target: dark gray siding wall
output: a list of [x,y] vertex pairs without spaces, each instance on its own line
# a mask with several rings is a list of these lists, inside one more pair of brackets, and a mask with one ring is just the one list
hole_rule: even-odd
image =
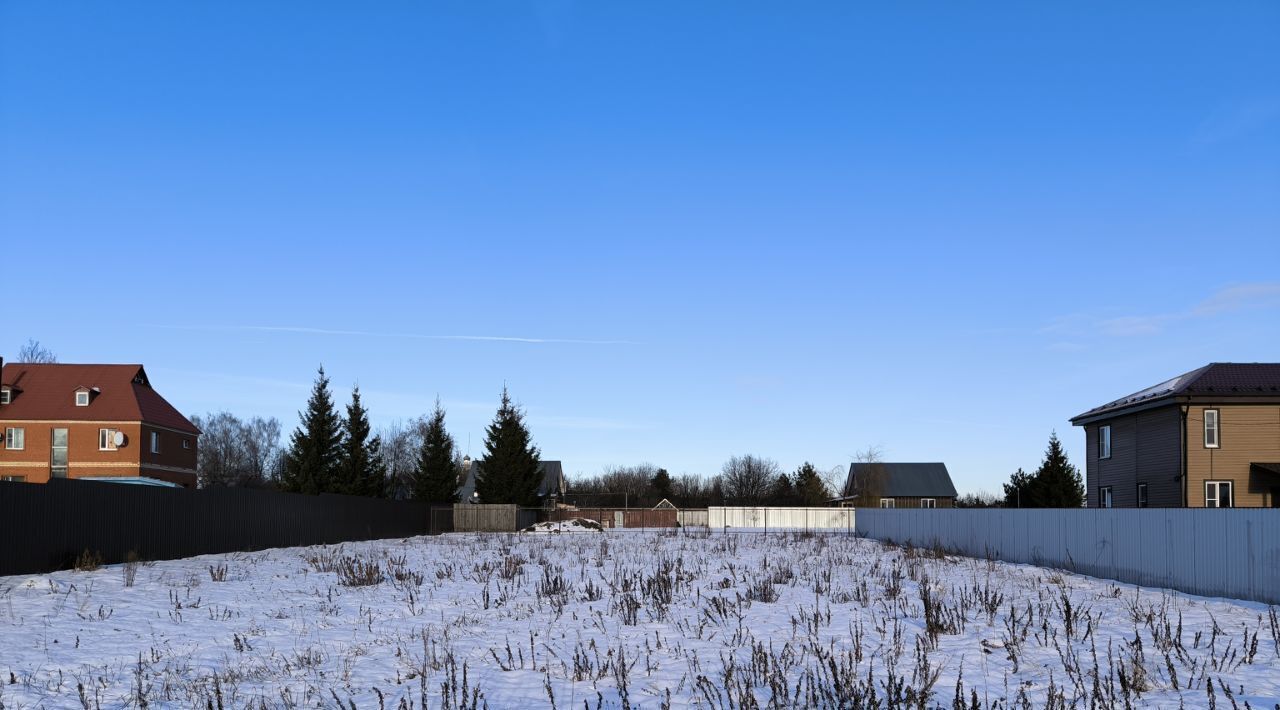
[[[1137,413],[1086,426],[1086,482],[1089,507],[1097,507],[1100,487],[1112,486],[1115,507],[1137,507],[1137,484],[1148,484],[1148,498],[1150,507],[1173,507],[1182,505],[1180,483],[1177,478],[1180,472],[1181,443],[1180,434],[1181,429],[1179,408],[1172,406]],[[1112,426],[1112,456],[1108,459],[1098,459],[1098,445],[1099,427],[1108,424]]]

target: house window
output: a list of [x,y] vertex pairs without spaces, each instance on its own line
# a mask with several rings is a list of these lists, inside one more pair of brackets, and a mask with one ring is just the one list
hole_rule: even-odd
[[920,508],[936,508],[936,499],[932,498],[922,498],[920,502]]
[[1137,486],[1137,507],[1142,508],[1148,508],[1148,484],[1144,483],[1139,483]]
[[1113,508],[1112,487],[1108,486],[1106,487],[1101,487],[1099,491],[1099,508]]
[[1219,410],[1208,409],[1204,411],[1204,446],[1207,448],[1219,448],[1220,444],[1219,439]]
[[112,451],[117,450],[115,439],[116,430],[108,428],[100,428],[99,447],[99,451]]
[[7,428],[5,431],[5,448],[11,450],[21,450],[25,449],[25,430],[22,428]]
[[150,448],[152,454],[160,454],[160,440],[159,433],[153,430],[150,434]]
[[87,391],[77,391],[75,394],[75,405],[81,407],[89,405],[90,393]]
[[191,448],[190,443],[190,439],[184,438],[182,441],[182,448],[188,450]]
[[17,475],[7,475],[3,476],[0,476],[0,481],[11,482],[18,482],[20,483],[25,482],[26,478],[25,476]]
[[1206,481],[1205,486],[1205,507],[1210,508],[1229,508],[1234,507],[1233,496],[1233,483],[1230,481]]
[[0,390],[0,405],[7,404],[11,403],[11,390],[7,389],[2,389],[4,390]]
[[896,508],[896,502],[894,498],[880,498],[880,508]]
[[1099,427],[1099,439],[1098,437],[1099,451],[1098,455],[1100,459],[1107,459],[1111,458],[1112,447],[1111,436],[1111,426],[1107,425]]
[[51,433],[50,473],[53,478],[66,478],[68,470],[68,428],[54,428]]

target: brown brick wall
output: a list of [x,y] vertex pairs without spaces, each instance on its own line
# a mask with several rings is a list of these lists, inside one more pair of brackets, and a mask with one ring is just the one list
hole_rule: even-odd
[[[8,427],[22,428],[25,432],[25,447],[21,450],[0,449],[0,476],[23,476],[27,482],[40,483],[49,481],[50,473],[52,431],[56,428],[68,429],[68,478],[130,476],[144,475],[188,486],[195,485],[195,437],[162,431],[162,454],[154,457],[149,452],[149,442],[143,431],[148,428],[136,422],[58,422],[0,421],[0,434]],[[116,429],[125,433],[126,443],[115,450],[99,450],[99,431],[104,428]],[[181,448],[181,436],[189,436],[191,447],[188,451]],[[175,451],[167,452],[163,447],[170,440]]]

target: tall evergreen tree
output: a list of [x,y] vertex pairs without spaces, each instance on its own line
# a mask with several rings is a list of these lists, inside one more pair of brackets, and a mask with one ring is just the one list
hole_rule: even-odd
[[768,503],[777,506],[791,506],[795,504],[795,489],[791,478],[786,472],[781,472],[771,486]]
[[1032,487],[1033,477],[1020,468],[1011,475],[1009,483],[1003,484],[1004,500],[1004,506],[1008,508],[1027,507],[1036,507],[1032,495]]
[[659,502],[663,499],[670,500],[674,495],[672,487],[673,483],[669,472],[663,468],[659,468],[649,483],[656,499],[655,503]]
[[476,480],[476,490],[482,503],[512,503],[529,506],[538,505],[537,491],[540,481],[538,468],[540,452],[532,443],[530,433],[525,425],[523,412],[512,403],[508,391],[504,385],[501,403],[494,420],[486,430],[486,453]]
[[1031,487],[1034,507],[1051,508],[1078,508],[1083,506],[1085,501],[1085,489],[1079,470],[1068,461],[1066,454],[1055,432],[1051,436],[1043,462],[1034,475]]
[[809,462],[804,462],[797,470],[794,476],[795,493],[800,504],[806,506],[819,506],[825,504],[831,496],[820,474],[814,465]]
[[362,404],[358,386],[353,389],[351,402],[347,407],[347,415],[343,423],[345,431],[341,447],[341,461],[329,492],[374,497],[385,497],[387,493],[386,466],[381,454],[381,441],[379,436],[372,436],[367,411]]
[[434,411],[427,423],[412,483],[412,495],[414,499],[442,505],[456,503],[458,484],[457,476],[458,464],[454,457],[455,443],[445,428],[445,412],[437,398]]
[[281,487],[287,491],[312,494],[329,491],[341,462],[342,422],[335,408],[329,389],[329,381],[321,366],[316,379],[305,411],[299,413],[300,425],[292,434],[289,449],[285,456]]
[[1029,474],[1020,469],[1012,475],[1010,481],[1003,486],[1005,507],[1041,508],[1077,508],[1083,506],[1085,501],[1085,489],[1079,470],[1069,462],[1055,431],[1050,438],[1045,457],[1040,466],[1034,473]]

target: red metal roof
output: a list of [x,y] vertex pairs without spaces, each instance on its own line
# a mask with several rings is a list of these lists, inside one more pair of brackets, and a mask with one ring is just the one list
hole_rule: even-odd
[[[93,421],[138,421],[198,435],[199,431],[192,423],[152,388],[143,366],[136,364],[40,364],[10,363],[4,365],[0,378],[0,383],[13,389],[10,404],[0,406],[0,420]],[[75,390],[88,387],[92,392],[89,406],[75,406]]]

